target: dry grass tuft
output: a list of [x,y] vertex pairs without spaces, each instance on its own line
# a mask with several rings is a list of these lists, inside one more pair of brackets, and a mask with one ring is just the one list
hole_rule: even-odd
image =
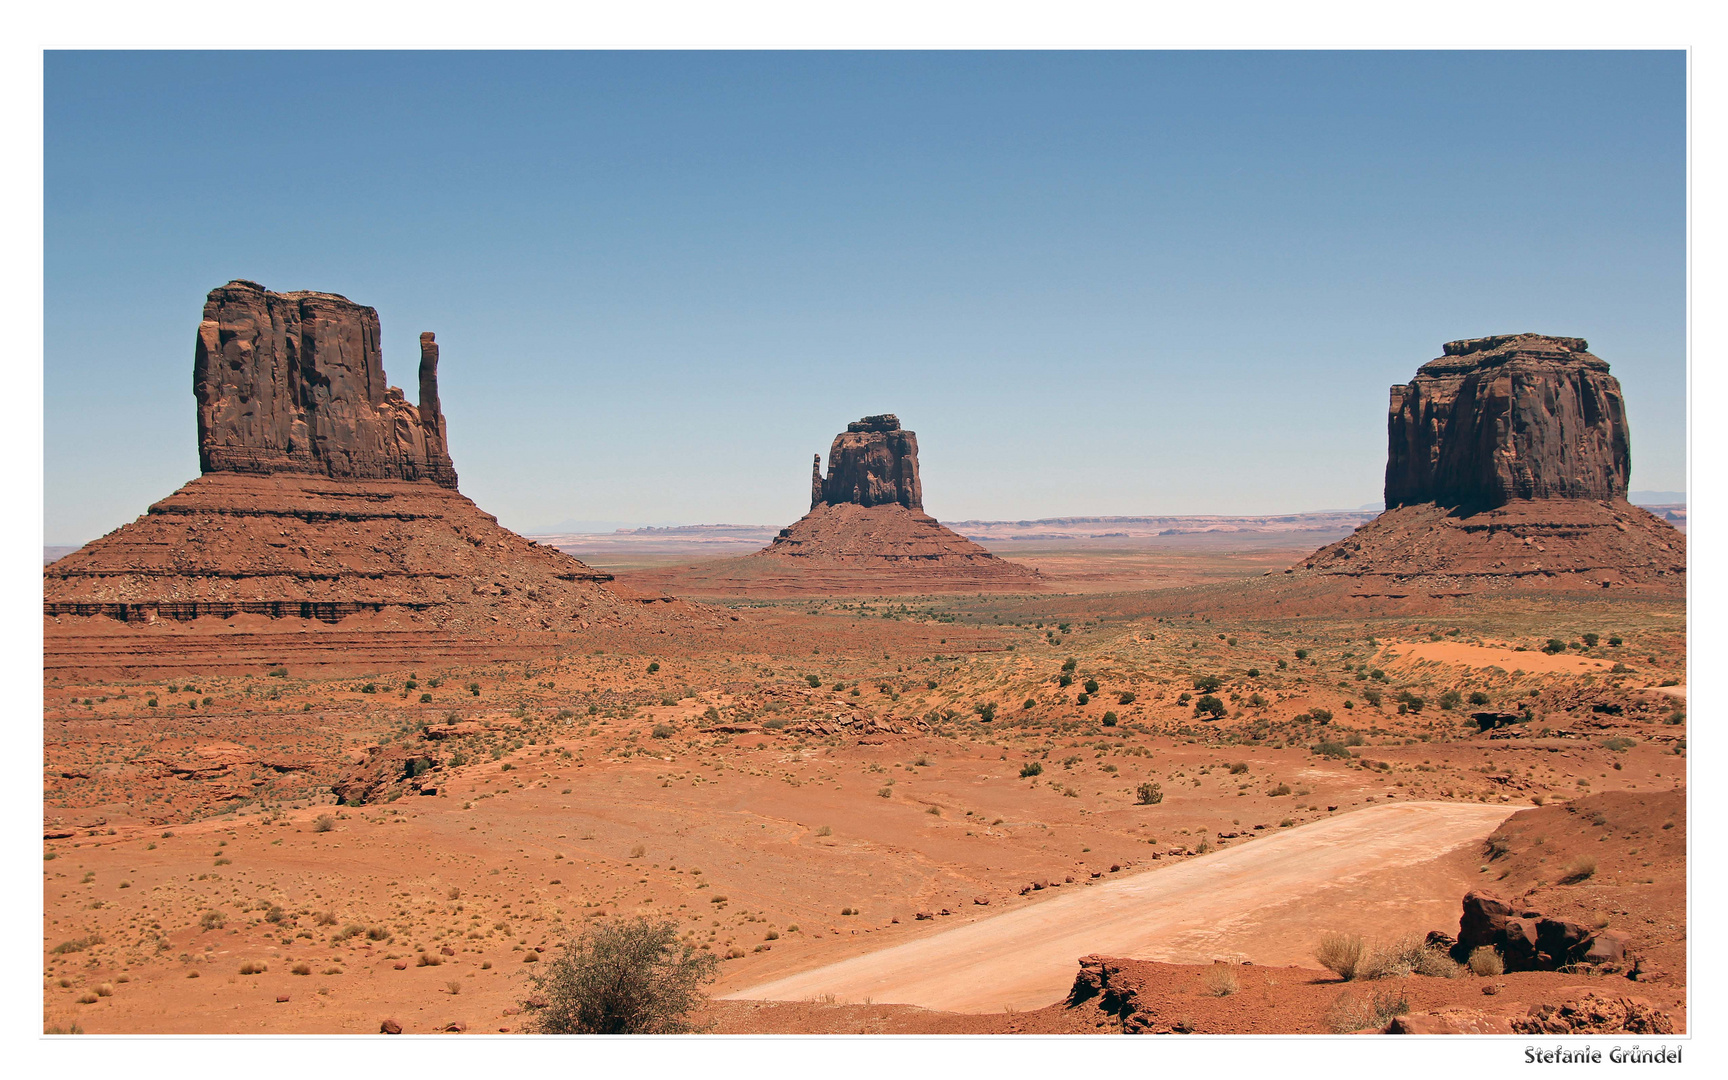
[[1468,967],[1473,974],[1484,977],[1494,977],[1504,973],[1504,961],[1498,952],[1491,947],[1483,946],[1475,949],[1468,958]]
[[1366,955],[1366,946],[1361,936],[1329,932],[1322,936],[1315,952],[1315,958],[1326,968],[1346,981],[1355,980]]
[[1579,883],[1590,878],[1596,873],[1597,863],[1593,856],[1587,855],[1581,855],[1570,862],[1564,867],[1558,880],[1558,884],[1566,885]]
[[1327,1013],[1326,1021],[1331,1031],[1340,1034],[1365,1030],[1377,1030],[1385,1027],[1390,1020],[1409,1011],[1408,999],[1402,991],[1376,991],[1368,998],[1358,998],[1347,990],[1341,993]]
[[1225,997],[1235,994],[1238,989],[1237,973],[1230,964],[1215,963],[1204,972],[1202,980],[1206,993],[1218,997]]

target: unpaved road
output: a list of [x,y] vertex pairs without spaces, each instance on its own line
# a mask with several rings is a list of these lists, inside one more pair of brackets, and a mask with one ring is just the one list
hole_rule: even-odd
[[838,1002],[905,1003],[943,1011],[976,1013],[1040,1008],[1060,1000],[1071,986],[1079,957],[1092,953],[1151,960],[1196,962],[1193,942],[1206,939],[1210,929],[1251,918],[1256,911],[1309,899],[1358,878],[1421,863],[1485,836],[1520,806],[1420,802],[1368,808],[1269,835],[1206,856],[1097,884],[1068,886],[1065,894],[1015,911],[987,917],[916,940],[724,995],[731,999],[806,1001],[832,994]]

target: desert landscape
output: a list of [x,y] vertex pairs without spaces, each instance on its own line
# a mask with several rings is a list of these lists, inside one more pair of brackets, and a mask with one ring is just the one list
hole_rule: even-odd
[[1391,395],[1385,511],[1235,519],[1098,519],[945,524],[925,512],[916,437],[889,413],[850,422],[814,471],[810,515],[774,533],[729,526],[600,537],[519,537],[459,493],[438,394],[436,338],[423,333],[417,405],[385,381],[376,311],[339,296],[232,282],[209,293],[193,356],[201,475],[121,528],[44,567],[43,1030],[50,1033],[511,1033],[545,1030],[547,971],[583,933],[640,919],[673,924],[678,950],[714,960],[690,1027],[718,1033],[1679,1033],[1687,1031],[1686,534],[1626,500],[1630,445],[1619,384],[1582,339],[1523,334],[1455,341]]

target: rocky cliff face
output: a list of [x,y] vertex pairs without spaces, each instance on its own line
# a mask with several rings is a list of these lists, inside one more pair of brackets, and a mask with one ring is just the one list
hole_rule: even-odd
[[378,313],[338,295],[314,292],[273,293],[254,283],[237,280],[209,292],[197,336],[194,375],[201,468],[205,473],[306,474],[336,478],[426,480],[453,489],[458,482],[447,448],[437,392],[438,348],[431,333],[422,334],[418,407],[407,402],[401,390],[387,385],[382,364]]
[[865,507],[896,504],[915,510],[922,510],[922,493],[917,460],[918,449],[915,433],[902,429],[897,417],[891,413],[866,417],[849,425],[846,432],[836,436],[831,446],[826,480],[821,482],[819,501],[813,489],[813,510],[819,502],[831,505],[853,504]]
[[1514,500],[1547,498],[1624,499],[1629,472],[1629,439],[1622,392],[1607,363],[1589,353],[1584,339],[1518,334],[1449,342],[1442,356],[1422,366],[1410,384],[1392,386],[1388,424],[1389,452],[1384,497],[1389,508],[1431,502],[1450,507],[1495,508]]

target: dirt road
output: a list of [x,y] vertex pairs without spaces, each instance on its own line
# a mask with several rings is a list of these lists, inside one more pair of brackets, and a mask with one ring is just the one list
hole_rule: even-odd
[[1062,999],[1072,983],[1078,958],[1089,953],[1174,962],[1207,962],[1203,947],[1232,923],[1253,922],[1256,912],[1319,896],[1356,879],[1424,862],[1487,835],[1518,806],[1422,802],[1372,807],[1284,831],[1182,863],[1092,885],[1067,886],[1067,893],[1022,909],[991,916],[916,940],[725,995],[729,999],[808,1000],[831,994],[839,1002],[905,1003],[939,1010],[976,1013],[1040,1008]]

